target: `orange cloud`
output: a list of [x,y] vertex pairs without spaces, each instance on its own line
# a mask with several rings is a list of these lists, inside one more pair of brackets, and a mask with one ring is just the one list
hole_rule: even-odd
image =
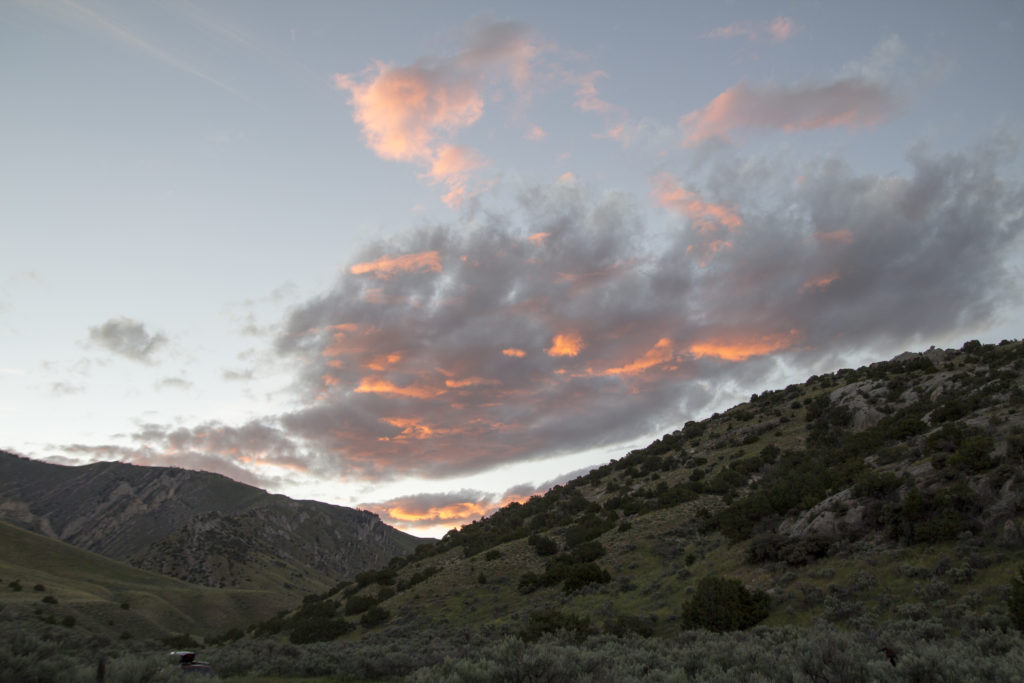
[[334,330],[331,336],[331,341],[327,344],[321,353],[323,357],[335,356],[356,351],[359,345],[348,339],[350,333],[357,332],[359,328],[357,324],[348,323],[330,326],[328,329]]
[[674,176],[666,171],[656,175],[654,179],[655,187],[652,191],[652,196],[659,205],[690,219],[699,230],[706,232],[714,229],[715,225],[720,225],[732,231],[743,225],[742,218],[728,207],[704,201],[695,193],[680,187]]
[[534,141],[539,141],[545,139],[547,134],[540,126],[534,125],[527,131],[524,137],[527,139]]
[[[441,436],[456,433],[456,430],[431,427],[421,420],[413,418],[399,418],[381,418],[380,421],[396,427],[402,430],[398,436],[392,437],[393,440],[410,440],[408,439],[421,440],[428,439],[435,436]],[[388,440],[388,437],[382,437],[383,440]]]
[[456,380],[450,379],[445,381],[445,385],[450,388],[461,388],[473,386],[491,386],[501,384],[500,380],[478,377],[471,377],[466,379]]
[[555,335],[552,345],[547,351],[548,355],[553,357],[560,356],[568,356],[572,357],[577,356],[584,346],[584,343],[581,336],[576,333],[568,333]]
[[723,240],[713,240],[704,244],[694,245],[689,245],[686,250],[687,255],[694,254],[698,259],[699,266],[706,267],[710,262],[712,256],[722,250],[731,248],[733,246],[731,242]]
[[853,240],[853,236],[851,231],[847,229],[838,230],[827,232],[815,232],[814,237],[822,242],[827,242],[839,244],[850,244]]
[[432,162],[435,156],[434,146],[437,136],[472,124],[482,115],[483,101],[473,82],[443,81],[435,72],[418,66],[399,68],[377,63],[375,76],[365,83],[358,83],[350,75],[335,74],[335,85],[351,94],[350,104],[354,107],[353,119],[361,126],[369,147],[382,158],[400,161]]
[[529,235],[527,239],[532,243],[539,246],[543,244],[546,238],[550,237],[550,233],[544,232],[540,232]]
[[696,357],[711,356],[734,362],[744,361],[751,357],[763,355],[790,347],[798,340],[799,334],[797,330],[792,330],[784,334],[773,334],[740,338],[713,339],[691,345],[690,352]]
[[385,370],[388,367],[396,364],[402,360],[402,354],[398,353],[391,353],[385,355],[377,356],[370,360],[365,367],[372,370],[381,371]]
[[398,505],[391,507],[384,508],[389,516],[396,520],[408,522],[415,522],[427,520],[460,521],[468,521],[479,518],[498,507],[490,503],[468,502],[461,502],[438,507],[432,507],[425,510],[407,509]]
[[727,138],[730,132],[739,128],[761,127],[778,129],[788,132],[842,126],[856,128],[874,125],[890,114],[895,108],[894,99],[888,89],[861,78],[847,78],[824,85],[818,86],[779,86],[758,88],[741,83],[716,96],[705,108],[692,112],[681,119],[680,124],[690,131],[685,143],[694,144],[715,137]]
[[452,145],[443,145],[438,151],[429,171],[425,175],[435,183],[442,182],[448,186],[449,191],[442,199],[448,205],[453,207],[459,205],[467,196],[467,177],[470,172],[485,165],[485,161],[473,151],[466,148]]
[[662,338],[639,359],[622,367],[606,369],[602,374],[607,375],[634,375],[639,374],[650,368],[673,360],[674,354],[672,341],[668,338]]
[[803,292],[812,289],[822,289],[828,286],[839,278],[838,272],[833,274],[807,281],[800,287],[800,291]]
[[468,47],[452,59],[422,60],[411,66],[396,67],[378,62],[358,78],[348,74],[335,74],[335,87],[349,92],[354,121],[360,126],[368,147],[383,159],[415,163],[427,167],[426,178],[449,185],[444,201],[453,207],[469,196],[466,174],[484,164],[478,155],[448,142],[461,129],[474,124],[482,115],[485,103],[480,88],[496,70],[510,78],[518,89],[526,88],[530,77],[530,63],[539,50],[529,39],[525,27],[511,22],[499,22],[477,28],[470,34]]
[[367,377],[362,379],[359,385],[355,389],[355,393],[372,393],[393,395],[412,398],[425,399],[433,398],[445,393],[446,389],[432,387],[420,384],[413,384],[405,386],[399,386],[389,381],[379,377]]
[[416,270],[427,270],[437,272],[443,271],[438,250],[419,253],[402,255],[393,257],[385,255],[375,261],[358,263],[350,267],[350,272],[357,275],[371,273],[382,279],[386,279],[397,272],[410,272]]
[[502,353],[506,356],[518,358],[522,358],[526,356],[526,351],[521,349],[515,348],[507,348],[502,350]]

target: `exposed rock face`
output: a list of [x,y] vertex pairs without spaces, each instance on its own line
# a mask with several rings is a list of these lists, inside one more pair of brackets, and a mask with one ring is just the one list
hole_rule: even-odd
[[391,556],[409,553],[421,541],[384,524],[372,513],[310,501],[296,501],[213,474],[172,468],[141,467],[118,463],[100,463],[77,467],[52,465],[0,452],[0,520],[148,569],[204,585],[264,586],[288,577],[295,586],[313,590],[325,583],[333,583],[386,562]]

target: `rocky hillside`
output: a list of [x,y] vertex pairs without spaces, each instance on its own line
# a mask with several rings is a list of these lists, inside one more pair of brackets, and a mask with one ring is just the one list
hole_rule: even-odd
[[318,590],[412,550],[422,541],[385,525],[372,513],[309,501],[294,501],[214,474],[171,468],[140,467],[121,463],[100,463],[75,467],[52,465],[0,452],[0,519],[120,561],[202,585],[282,589],[292,592]]
[[886,362],[812,377],[804,383],[753,395],[749,401],[703,421],[689,421],[649,445],[523,504],[513,504],[440,540],[334,591],[312,597],[292,616],[259,626],[257,633],[289,632],[295,642],[332,638],[355,628],[375,639],[464,626],[531,637],[558,630],[670,636],[695,625],[724,631],[757,623],[801,625],[818,619],[844,626],[907,619],[936,623],[953,637],[963,628],[1008,628],[1007,596],[1024,554],[1024,343],[988,345],[970,341],[961,348],[904,354]]

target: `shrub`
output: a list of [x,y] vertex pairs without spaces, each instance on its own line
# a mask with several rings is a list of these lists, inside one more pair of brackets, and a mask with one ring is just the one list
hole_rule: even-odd
[[353,595],[346,600],[344,611],[345,615],[353,615],[365,612],[369,609],[377,604],[376,598],[366,595]]
[[762,591],[749,591],[739,580],[710,576],[701,580],[692,599],[683,606],[682,620],[685,628],[704,628],[711,631],[720,632],[747,629],[765,619],[769,613],[769,597]]
[[558,543],[554,540],[547,536],[538,534],[529,536],[528,543],[533,546],[538,556],[544,557],[556,554],[559,550]]
[[365,612],[362,616],[360,620],[361,625],[367,629],[371,629],[385,622],[390,616],[390,612],[382,607],[375,605]]
[[1024,567],[1020,567],[1018,576],[1011,580],[1010,593],[1007,600],[1008,610],[1011,620],[1018,629],[1024,631]]
[[582,640],[592,632],[589,618],[569,613],[563,613],[556,609],[546,609],[530,612],[525,629],[518,634],[525,642],[532,642],[538,640],[546,633],[555,633],[559,631],[565,631],[573,636],[578,640]]

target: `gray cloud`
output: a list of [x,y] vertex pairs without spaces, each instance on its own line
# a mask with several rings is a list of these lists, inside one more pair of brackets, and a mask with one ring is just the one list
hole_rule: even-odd
[[282,431],[314,448],[337,472],[372,479],[411,475],[441,477],[618,442],[680,423],[709,403],[712,387],[734,382],[753,384],[772,376],[780,359],[807,366],[828,354],[889,349],[990,321],[1008,279],[1002,256],[1021,233],[1021,188],[999,176],[1006,140],[965,152],[938,156],[916,147],[907,155],[913,170],[907,177],[862,175],[835,159],[797,165],[774,159],[756,163],[720,162],[702,189],[680,203],[679,225],[666,235],[647,236],[629,197],[611,194],[593,202],[576,187],[539,188],[524,193],[519,210],[479,227],[439,226],[370,246],[331,291],[296,308],[278,340],[278,351],[307,361],[296,385],[307,406],[281,416]]
[[165,389],[190,389],[195,385],[190,381],[182,378],[172,377],[166,377],[157,382],[153,387],[158,390]]
[[89,337],[92,342],[115,354],[143,363],[152,363],[154,355],[167,344],[167,338],[160,333],[150,334],[143,323],[126,317],[111,318],[101,325],[89,328]]
[[[907,176],[859,174],[841,161],[718,160],[700,186],[661,176],[654,199],[664,208],[669,228],[649,235],[631,196],[610,193],[594,200],[572,183],[527,190],[515,210],[473,224],[439,225],[368,246],[331,289],[293,309],[276,341],[277,353],[300,368],[294,382],[298,408],[234,427],[212,422],[189,428],[145,425],[133,437],[137,447],[94,447],[134,462],[201,467],[267,486],[290,473],[377,481],[415,476],[439,478],[635,440],[677,427],[727,392],[764,388],[783,368],[799,371],[865,354],[892,353],[988,324],[1014,286],[1005,259],[1021,242],[1024,196],[1021,186],[1000,174],[1003,165],[1016,159],[1016,141],[1000,139],[963,152],[935,154],[920,146],[909,150]],[[528,485],[497,494],[464,491],[408,497],[369,506],[394,521],[426,528],[457,512],[470,520],[506,500],[529,495]]]

